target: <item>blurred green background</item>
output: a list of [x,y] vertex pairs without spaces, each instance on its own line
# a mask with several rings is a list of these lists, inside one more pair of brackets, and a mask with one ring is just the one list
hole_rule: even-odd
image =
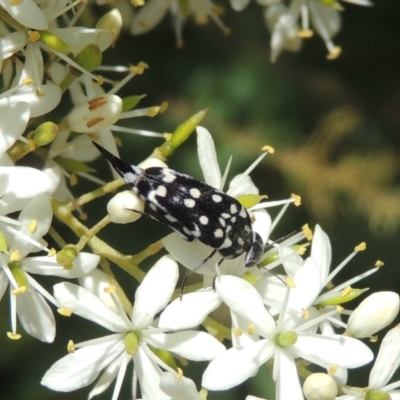
[[[263,145],[272,145],[276,151],[274,155],[268,155],[251,175],[262,194],[267,194],[270,200],[286,199],[292,192],[302,196],[303,205],[299,208],[291,207],[272,236],[276,239],[308,223],[313,226],[318,222],[330,237],[333,249],[333,266],[337,265],[362,241],[367,242],[367,250],[357,256],[334,281],[340,282],[372,267],[378,258],[386,263],[379,273],[362,282],[358,287],[371,287],[372,291],[387,290],[399,291],[399,266],[400,200],[399,177],[400,125],[400,3],[396,0],[386,0],[368,8],[345,4],[342,29],[334,41],[343,48],[343,54],[336,60],[327,62],[325,45],[317,35],[303,43],[300,53],[283,52],[275,64],[269,63],[269,35],[264,24],[261,7],[253,1],[242,13],[233,12],[225,2],[226,14],[221,18],[232,31],[227,37],[213,24],[198,26],[190,19],[184,29],[185,47],[177,49],[169,15],[149,34],[133,37],[123,32],[115,48],[106,51],[104,64],[125,64],[145,61],[151,67],[141,76],[137,76],[119,94],[148,94],[140,105],[149,106],[169,101],[169,110],[153,119],[138,119],[131,122],[132,126],[162,132],[170,132],[191,115],[204,108],[210,109],[202,124],[213,134],[221,167],[225,166],[230,155],[234,158],[229,178],[242,171],[258,156]],[[2,335],[0,363],[0,399],[54,400],[59,399],[85,399],[91,388],[73,393],[56,393],[40,386],[39,382],[47,368],[64,355],[67,340],[82,341],[106,333],[99,328],[72,316],[74,331],[70,330],[70,321],[57,316],[57,337],[54,345],[40,343],[25,334],[20,341],[14,342]],[[99,235],[123,253],[133,254],[169,231],[150,221],[139,221],[137,225],[108,227]],[[244,385],[225,393],[211,393],[209,400],[243,400],[248,393],[272,400],[264,374],[260,374]],[[159,140],[117,134],[123,143],[120,156],[134,163],[139,162],[159,144]],[[195,134],[168,161],[172,168],[202,178],[197,159]],[[8,298],[4,298],[0,305],[2,333],[9,330]],[[350,384],[366,386],[369,367],[350,375]],[[107,198],[96,202],[96,215],[89,214],[88,227],[103,217]],[[77,239],[58,224],[57,228],[73,243]],[[200,379],[202,369],[191,365],[188,370]],[[87,185],[74,190],[77,195],[93,188]],[[129,378],[124,392],[120,399],[129,399]],[[110,177],[102,160],[95,165]],[[125,286],[127,294],[133,299],[134,286]],[[112,397],[109,389],[99,400]],[[104,9],[94,8],[92,12],[103,13]],[[126,274],[116,273],[126,282]],[[55,280],[46,284],[50,291]],[[147,269],[156,260],[148,260]],[[377,351],[380,343],[371,345]],[[276,215],[278,210],[271,209],[271,214]]]

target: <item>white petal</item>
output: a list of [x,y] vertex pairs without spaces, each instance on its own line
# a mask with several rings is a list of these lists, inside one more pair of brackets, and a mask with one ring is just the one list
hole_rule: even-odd
[[384,291],[380,292],[375,292],[362,301],[349,317],[347,329],[351,336],[359,338],[365,338],[371,336],[380,330],[391,324],[398,314],[400,307],[400,297],[397,293],[388,291]]
[[122,340],[114,340],[88,346],[79,349],[72,353],[65,356],[55,363],[46,373],[42,379],[41,384],[57,391],[68,392],[87,386],[95,380],[101,371],[120,356],[124,352],[124,348]]
[[99,153],[97,149],[93,145],[91,140],[88,135],[80,135],[70,141],[66,150],[62,154],[62,156],[72,158],[84,162],[89,162],[94,160],[99,157]]
[[167,255],[162,257],[149,271],[136,291],[135,296],[135,301],[132,316],[132,322],[136,329],[142,329],[150,325],[153,320],[155,315],[163,309],[169,302],[176,285],[179,275],[178,266],[175,260],[171,256]]
[[211,135],[207,129],[203,127],[199,126],[196,128],[197,136],[197,146],[198,156],[201,168],[203,172],[205,182],[209,185],[217,189],[221,189],[221,182],[222,178],[217,158],[214,142]]
[[1,4],[12,17],[22,25],[28,28],[36,29],[40,30],[44,30],[48,28],[48,24],[45,16],[43,12],[35,2],[31,0],[25,0],[20,2],[14,3],[7,1],[2,1]]
[[220,342],[208,333],[195,331],[185,331],[167,334],[161,333],[145,335],[143,339],[154,347],[167,350],[187,359],[197,361],[208,361],[213,359],[223,353],[227,349]]
[[27,272],[49,276],[56,276],[69,279],[78,278],[92,271],[98,264],[100,260],[100,256],[94,254],[81,252],[73,262],[72,269],[66,269],[57,263],[56,256],[49,257],[45,256],[27,258],[23,260],[23,267]]
[[250,0],[230,0],[231,5],[234,10],[237,11],[241,11],[248,5],[249,1]]
[[58,284],[54,285],[54,295],[58,301],[61,307],[70,309],[76,314],[100,325],[113,332],[123,332],[127,330],[127,327],[120,315],[112,311],[97,297],[86,289],[68,282],[63,282]]
[[[25,205],[20,214],[18,220],[24,225],[18,229],[18,230],[32,239],[38,241],[47,233],[51,223],[53,214],[49,198],[46,194],[43,194],[33,198]],[[19,236],[16,236],[10,245],[10,253],[18,249],[21,259],[31,252],[34,246],[23,237]],[[35,229],[32,233],[28,228],[32,221],[36,220],[36,225]]]
[[53,83],[49,82],[40,86],[40,97],[37,93],[36,87],[26,86],[19,90],[14,94],[12,98],[13,102],[20,102],[24,101],[28,103],[30,108],[30,117],[35,117],[47,114],[55,108],[59,104],[62,95],[60,87]]
[[226,390],[238,385],[246,380],[257,372],[260,366],[264,364],[272,355],[274,347],[272,343],[265,340],[261,340],[243,348],[231,348],[212,361],[204,372],[202,380],[202,387],[211,390]]
[[88,399],[89,400],[95,396],[104,392],[108,388],[115,378],[120,372],[121,366],[125,366],[131,356],[126,353],[122,353],[121,357],[120,357],[112,362],[110,364],[104,371],[89,394]]
[[34,168],[18,166],[19,167],[0,167],[0,214],[4,215],[21,209],[29,199],[44,193],[48,193],[51,188],[53,188],[53,180],[48,177],[45,173]]
[[328,235],[323,231],[319,225],[316,225],[312,241],[311,248],[311,257],[315,262],[320,269],[322,282],[326,279],[329,274],[329,271],[331,263],[332,253],[330,241]]
[[330,365],[334,364],[340,367],[347,368],[357,368],[370,362],[373,358],[373,352],[363,343],[357,339],[340,335],[324,336],[316,334],[311,334],[299,333],[297,342],[290,348],[292,352],[298,356],[316,363],[321,362]]
[[[173,233],[161,239],[165,248],[176,260],[187,268],[192,270],[199,266],[205,258],[209,256],[212,250],[211,248],[197,241],[188,242],[181,237],[177,233]],[[208,276],[214,279],[215,273],[215,266],[220,259],[220,256],[214,256],[197,270],[196,273]]]
[[[17,31],[10,33],[3,33],[1,45],[0,56],[0,61],[2,62],[6,59],[10,57],[17,52],[24,48],[27,42],[27,34],[22,31]],[[1,66],[0,71],[1,73]]]
[[386,385],[400,365],[400,323],[395,327],[387,332],[381,343],[379,352],[376,358],[375,363],[371,371],[369,379],[369,386],[378,389]]
[[165,0],[150,0],[136,13],[133,19],[131,27],[131,33],[135,35],[144,33],[148,31],[158,24],[167,12],[167,11],[171,4],[171,1]]
[[216,278],[216,289],[222,300],[226,304],[243,318],[256,327],[256,333],[262,334],[265,337],[270,337],[274,334],[276,327],[275,321],[265,308],[261,296],[251,284],[243,279],[233,276],[225,275]]
[[258,233],[260,235],[264,245],[269,237],[271,230],[272,220],[270,216],[267,211],[263,210],[258,210],[256,211],[251,212],[251,217],[253,221],[253,226],[252,224],[253,231]]
[[164,372],[161,376],[160,383],[160,387],[165,393],[169,395],[175,400],[202,400],[202,398],[197,391],[196,387],[193,381],[183,376],[178,378],[176,373],[168,372]]
[[308,258],[293,277],[295,287],[290,290],[290,295],[288,303],[288,307],[301,313],[302,309],[308,309],[316,299],[320,291],[320,282],[321,280],[319,268],[311,258]]
[[159,320],[159,327],[166,328],[174,330],[191,328],[202,323],[208,315],[218,307],[221,303],[219,296],[212,287],[191,293],[185,294],[182,296],[182,300],[179,298],[170,303],[162,313]]
[[31,288],[22,294],[17,296],[17,311],[20,322],[26,331],[32,336],[42,341],[52,343],[55,336],[55,320],[50,307],[39,293],[38,293],[32,288]]
[[29,105],[25,102],[19,102],[15,103],[4,104],[0,105],[0,114],[3,116],[0,120],[0,154],[6,152],[19,138],[25,130],[30,116]]
[[[284,349],[278,349],[275,354],[275,362],[279,364],[279,368],[276,385],[276,400],[284,400],[288,399],[293,400],[303,400],[303,396],[302,389],[300,385],[299,379],[295,362],[292,355]],[[279,360],[277,359],[279,356]]]
[[111,282],[109,278],[101,269],[95,268],[94,270],[87,274],[79,278],[79,284],[94,294],[98,297],[113,311],[118,312],[118,310],[114,302],[110,296],[105,289],[111,285]]
[[146,344],[142,342],[138,349],[138,350],[134,357],[134,367],[138,377],[140,384],[141,391],[143,400],[144,399],[171,400],[171,398],[164,393],[159,387],[160,379],[162,372],[160,368],[146,353],[145,348],[149,351]]
[[239,174],[232,179],[229,184],[229,188],[227,192],[230,196],[236,198],[243,195],[254,194],[259,195],[259,190],[254,184],[249,175],[243,176],[243,174]]
[[283,246],[279,246],[279,256],[282,260],[282,264],[286,273],[289,277],[293,277],[298,270],[300,268],[304,261],[298,253],[291,248],[289,247]]

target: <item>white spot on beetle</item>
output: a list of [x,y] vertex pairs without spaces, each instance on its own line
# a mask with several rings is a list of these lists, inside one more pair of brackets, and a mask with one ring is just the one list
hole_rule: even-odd
[[154,193],[158,196],[162,197],[166,197],[167,193],[167,189],[164,185],[160,185],[159,187],[158,185],[156,192]]
[[184,199],[184,205],[189,208],[191,208],[195,207],[196,203],[195,200],[191,199]]
[[220,248],[228,248],[232,246],[232,241],[228,238],[226,238],[223,243],[221,247],[220,245]]
[[219,238],[223,237],[223,230],[221,229],[216,229],[214,232],[214,236],[217,238]]
[[207,225],[209,221],[208,217],[204,215],[203,215],[199,217],[199,220],[202,225]]
[[167,170],[164,170],[163,173],[164,175],[162,179],[164,182],[169,183],[173,182],[176,178],[176,176],[172,174],[172,173]]
[[221,196],[217,194],[213,194],[212,196],[212,200],[217,203],[218,203],[222,201],[222,197]]
[[171,222],[177,222],[178,220],[176,218],[169,214],[165,214],[165,218]]
[[231,204],[230,209],[231,214],[234,214],[238,212],[239,211],[237,205],[235,204]]
[[196,188],[191,188],[189,192],[192,197],[194,198],[198,198],[202,195],[201,194],[200,190]]

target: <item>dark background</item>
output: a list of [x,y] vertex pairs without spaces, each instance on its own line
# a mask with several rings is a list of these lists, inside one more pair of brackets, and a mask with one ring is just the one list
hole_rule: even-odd
[[[275,64],[269,62],[269,36],[263,20],[261,7],[253,1],[242,13],[233,12],[226,3],[223,19],[233,32],[227,37],[212,23],[202,28],[189,19],[184,30],[185,47],[177,50],[168,15],[150,34],[134,37],[123,33],[115,49],[106,51],[104,64],[125,64],[145,61],[150,67],[144,75],[136,77],[120,92],[120,96],[148,93],[140,105],[149,106],[168,101],[171,106],[165,113],[153,119],[135,119],[131,126],[162,132],[171,132],[188,117],[201,109],[211,108],[202,124],[213,134],[221,167],[225,166],[229,156],[234,155],[230,178],[242,171],[260,154],[260,148],[267,143],[276,149],[275,155],[268,155],[251,175],[262,194],[267,194],[271,200],[286,198],[293,192],[302,196],[303,204],[300,208],[291,207],[274,233],[273,238],[278,238],[308,223],[313,226],[318,222],[330,237],[333,249],[332,267],[336,266],[362,241],[367,242],[367,250],[356,257],[334,281],[339,283],[372,267],[378,258],[386,263],[380,272],[360,283],[356,287],[370,287],[371,291],[388,290],[399,291],[399,245],[400,201],[399,178],[400,122],[400,70],[399,19],[400,5],[397,0],[388,0],[367,8],[344,4],[343,28],[334,41],[344,49],[342,55],[335,61],[325,60],[326,48],[318,36],[303,42],[303,49],[297,53],[283,52]],[[85,399],[91,388],[67,394],[53,392],[39,385],[41,377],[54,362],[64,355],[67,340],[81,341],[105,334],[104,330],[72,316],[74,331],[69,320],[57,317],[57,337],[54,345],[44,344],[24,334],[21,340],[14,342],[7,339],[5,333],[9,328],[8,295],[0,303],[3,338],[0,359],[0,399]],[[139,221],[136,225],[108,227],[99,235],[123,253],[134,254],[162,236],[163,228],[151,221]],[[123,142],[120,156],[134,163],[139,162],[159,144],[160,140],[117,134]],[[195,134],[176,153],[168,162],[172,168],[202,178],[196,155]],[[272,400],[264,374],[260,374],[245,385],[225,393],[211,393],[209,399],[244,399],[248,393]],[[370,366],[351,374],[349,383],[355,386],[366,386]],[[96,201],[96,213],[89,214],[88,227],[104,215],[106,199]],[[67,241],[76,242],[75,238],[58,223],[57,227],[65,236]],[[192,373],[200,379],[202,369],[190,366],[188,377]],[[125,391],[120,399],[129,399],[129,379],[126,379]],[[125,286],[127,294],[133,299],[134,286]],[[105,173],[104,161],[97,161],[96,167]],[[77,196],[92,187],[74,189]],[[111,395],[109,390],[98,399],[109,399]],[[115,271],[126,282],[126,274]],[[371,345],[375,351],[379,348],[379,343]],[[105,10],[96,8],[92,12],[101,13]],[[156,258],[143,267],[148,269]]]

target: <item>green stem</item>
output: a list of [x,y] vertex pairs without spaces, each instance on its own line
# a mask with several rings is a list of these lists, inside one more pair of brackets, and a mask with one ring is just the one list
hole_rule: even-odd
[[85,194],[78,198],[71,201],[68,205],[69,209],[72,211],[91,201],[104,195],[113,192],[118,188],[124,184],[123,178],[118,178],[120,179],[115,180],[91,192]]
[[[113,262],[129,274],[134,277],[137,281],[141,282],[145,276],[145,272],[142,271],[135,262],[134,257],[130,256],[124,255],[119,252],[100,239],[96,236],[91,237],[87,243],[94,253],[106,258]],[[78,220],[72,213],[67,203],[59,202],[51,198],[53,213],[58,218],[75,233],[78,237],[82,237],[88,233],[89,229]]]
[[89,240],[97,234],[101,230],[107,225],[111,222],[110,217],[107,213],[107,215],[95,225],[91,228],[82,236],[81,237],[77,245],[76,244],[76,249],[78,252],[82,251],[82,250]]

